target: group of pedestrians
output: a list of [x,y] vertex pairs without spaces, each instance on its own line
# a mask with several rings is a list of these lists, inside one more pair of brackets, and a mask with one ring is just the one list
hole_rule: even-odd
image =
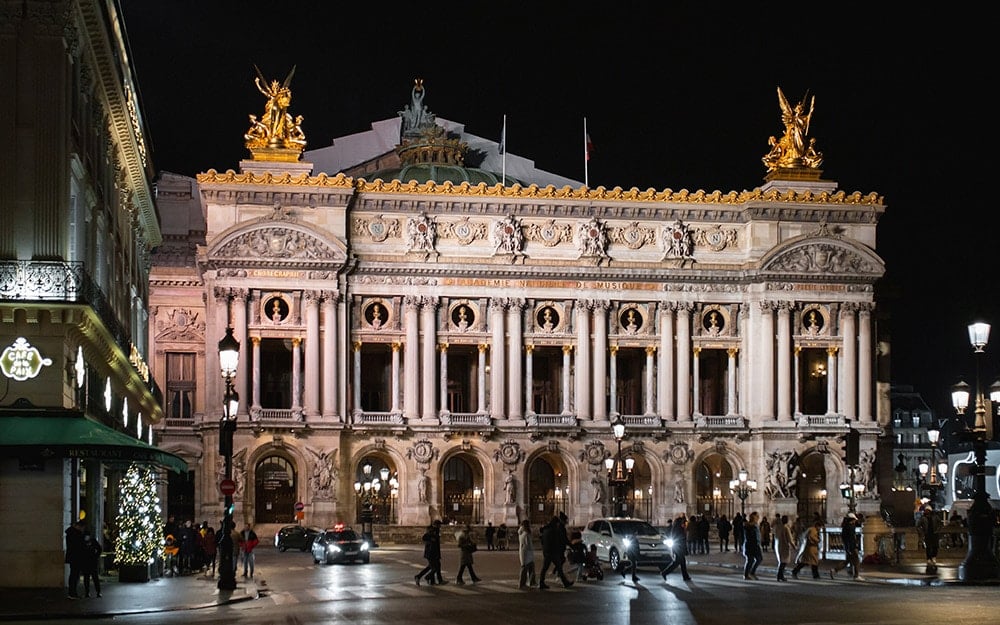
[[84,590],[84,597],[90,598],[92,582],[97,598],[102,597],[100,575],[99,576],[100,558],[103,552],[103,548],[100,542],[86,526],[85,521],[79,520],[65,530],[65,561],[69,566],[69,572],[67,596],[72,599],[79,599],[79,583],[82,575]]

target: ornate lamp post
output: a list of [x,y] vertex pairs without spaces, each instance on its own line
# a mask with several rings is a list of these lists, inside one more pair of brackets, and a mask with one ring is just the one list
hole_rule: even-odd
[[713,513],[718,516],[719,501],[721,498],[721,489],[717,486],[712,488],[713,504]]
[[483,490],[480,486],[474,486],[473,491],[473,518],[472,520],[474,524],[478,524],[481,522],[480,511],[481,502]]
[[376,477],[373,481],[373,471],[371,463],[366,460],[362,467],[362,479],[354,483],[354,488],[358,501],[358,516],[361,523],[362,535],[373,547],[377,547],[373,534],[375,483],[379,481]]
[[823,520],[825,521],[827,517],[827,502],[828,492],[826,488],[819,490],[820,498],[821,498],[822,514]]
[[952,399],[957,415],[955,432],[960,441],[971,441],[976,463],[975,494],[967,516],[969,535],[967,556],[959,566],[959,580],[966,582],[998,578],[998,563],[990,547],[994,524],[994,515],[986,485],[986,437],[987,433],[986,418],[989,401],[994,399],[991,392],[990,400],[982,393],[980,382],[980,356],[984,351],[989,338],[990,324],[978,322],[968,326],[970,342],[973,347],[976,366],[975,409],[975,425],[970,431],[965,415],[969,402],[969,386],[962,381],[953,389]]
[[931,447],[931,457],[929,462],[922,457],[918,465],[919,479],[921,486],[927,489],[930,493],[928,498],[937,508],[937,493],[944,485],[944,479],[948,470],[947,460],[939,457],[937,444],[940,436],[940,431],[932,428],[927,432]]
[[741,515],[745,517],[745,501],[751,494],[757,490],[757,481],[748,479],[748,471],[744,468],[740,468],[737,479],[731,480],[729,484],[730,492],[736,495],[741,500]]
[[239,400],[232,383],[238,367],[240,344],[234,337],[232,327],[227,327],[225,336],[218,342],[218,349],[221,373],[225,383],[225,392],[223,404],[223,416],[220,420],[220,434],[219,453],[223,456],[225,465],[225,492],[223,526],[223,535],[220,542],[219,580],[217,586],[220,590],[234,590],[236,586],[235,565],[235,554],[233,549],[232,532],[234,526],[232,518],[233,506],[233,497],[230,489],[232,478],[233,439],[237,423],[238,404]]
[[617,420],[612,427],[613,432],[617,445],[617,452],[614,458],[605,458],[605,466],[608,472],[608,483],[613,486],[613,516],[628,516],[627,487],[630,481],[635,462],[633,457],[622,458],[622,440],[625,434],[625,424]]

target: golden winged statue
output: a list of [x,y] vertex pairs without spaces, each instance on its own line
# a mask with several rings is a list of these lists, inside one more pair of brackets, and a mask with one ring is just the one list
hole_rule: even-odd
[[[818,168],[822,162],[822,154],[815,149],[815,138],[807,138],[812,115],[815,107],[815,95],[810,99],[807,93],[802,100],[794,105],[790,104],[779,86],[777,92],[782,121],[785,128],[783,136],[778,140],[773,136],[769,137],[770,152],[762,159],[768,170],[787,169]],[[807,112],[806,108],[806,100],[810,101]]]
[[259,120],[255,114],[248,115],[252,126],[245,134],[246,146],[252,152],[255,160],[297,160],[306,144],[305,136],[301,127],[302,115],[294,117],[287,111],[291,101],[290,83],[295,71],[295,66],[281,84],[276,80],[268,81],[255,64],[256,77],[254,81],[257,88],[267,98],[264,113]]

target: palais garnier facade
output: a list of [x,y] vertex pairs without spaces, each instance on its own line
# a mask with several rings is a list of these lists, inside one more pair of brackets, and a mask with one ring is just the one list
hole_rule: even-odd
[[[875,250],[877,224],[885,208],[881,195],[845,191],[822,177],[815,139],[802,134],[809,122],[779,94],[786,124],[763,158],[763,184],[751,190],[720,192],[591,188],[545,171],[430,111],[423,81],[400,89],[402,112],[324,147],[308,151],[288,84],[257,77],[264,112],[241,138],[249,152],[237,169],[211,170],[190,178],[164,172],[156,185],[164,241],[152,255],[150,291],[152,371],[166,398],[159,444],[189,463],[188,476],[171,476],[166,501],[170,515],[216,523],[221,516],[219,435],[224,389],[217,346],[230,327],[241,348],[233,387],[239,398],[234,448],[235,519],[270,531],[282,524],[374,523],[375,532],[423,526],[431,521],[514,524],[523,517],[540,524],[560,510],[577,526],[598,515],[632,515],[660,523],[681,513],[733,514],[741,508],[728,488],[743,470],[758,486],[746,502],[747,510],[838,518],[848,509],[838,487],[850,476],[843,457],[844,438],[852,428],[860,434],[860,461],[854,478],[867,486],[857,506],[866,514],[879,511],[874,466],[876,442],[888,411],[877,373],[875,287],[885,267]],[[606,465],[623,459],[621,476]]]

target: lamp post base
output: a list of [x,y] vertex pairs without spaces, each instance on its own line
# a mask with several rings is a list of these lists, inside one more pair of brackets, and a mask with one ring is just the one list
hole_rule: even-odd
[[969,528],[968,538],[969,544],[967,556],[959,566],[958,573],[959,581],[970,582],[988,580],[994,580],[1000,578],[1000,564],[995,557],[991,548],[993,533],[993,510],[989,503],[984,502],[977,498],[968,512],[967,520]]

